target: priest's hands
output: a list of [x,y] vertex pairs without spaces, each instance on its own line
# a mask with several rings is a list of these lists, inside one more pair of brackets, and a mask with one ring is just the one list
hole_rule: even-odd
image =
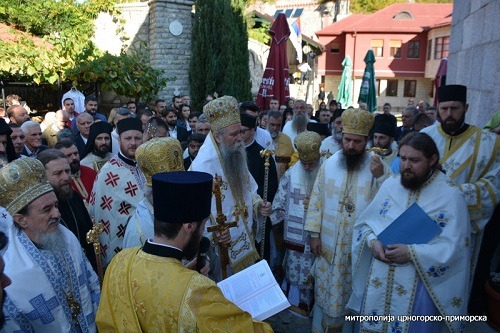
[[321,254],[321,241],[320,237],[311,237],[311,252],[317,256],[320,256]]
[[408,246],[404,244],[391,244],[393,245],[388,245],[386,250],[385,251],[385,257],[391,261],[398,264],[403,264],[407,263],[410,259],[409,250]]
[[[200,271],[201,274],[208,277],[208,273],[210,272],[210,258],[211,257],[207,256],[205,258],[205,265]],[[186,268],[193,270],[196,270],[197,262],[197,257],[184,265]]]
[[216,242],[226,245],[229,245],[231,240],[231,237],[229,229],[226,229],[222,231],[216,231],[215,230],[214,235]]
[[387,258],[386,257],[384,248],[382,242],[377,239],[373,241],[373,242],[371,245],[371,249],[374,256],[377,260],[387,263],[389,263],[392,261]]
[[260,201],[259,205],[259,209],[260,213],[263,217],[269,217],[272,211],[272,206],[270,202],[268,202]]
[[377,155],[373,155],[371,158],[370,166],[370,170],[373,176],[373,177],[378,178],[384,175],[384,167],[382,162],[379,156]]

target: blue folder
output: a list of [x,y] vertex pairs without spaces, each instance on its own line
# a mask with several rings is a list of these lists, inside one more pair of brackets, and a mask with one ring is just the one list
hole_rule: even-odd
[[392,223],[376,237],[385,245],[396,244],[426,244],[441,232],[441,229],[431,217],[425,213],[418,204],[414,203],[405,211]]

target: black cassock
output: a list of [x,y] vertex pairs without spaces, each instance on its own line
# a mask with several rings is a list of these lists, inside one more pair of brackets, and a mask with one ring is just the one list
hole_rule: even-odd
[[[248,169],[259,187],[258,188],[257,192],[261,198],[263,197],[265,174],[265,158],[261,157],[260,153],[264,148],[255,141],[246,148]],[[274,159],[270,156],[270,164],[269,171],[267,201],[272,203],[278,188],[278,184],[277,171]],[[266,229],[264,253],[264,257],[269,263],[270,249],[269,239],[272,226],[269,217],[266,220]],[[257,244],[257,249],[260,254],[260,244]]]
[[73,189],[73,196],[67,201],[60,200],[58,206],[61,215],[61,219],[60,223],[69,229],[77,238],[95,272],[97,272],[97,264],[93,245],[87,243],[86,238],[87,232],[91,229],[93,225],[90,217],[82,198]]

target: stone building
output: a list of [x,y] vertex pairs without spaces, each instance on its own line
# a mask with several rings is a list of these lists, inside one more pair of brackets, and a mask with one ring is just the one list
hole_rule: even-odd
[[500,107],[500,94],[496,80],[500,73],[500,24],[498,18],[500,14],[500,0],[473,0],[471,1],[454,1],[453,17],[451,29],[450,52],[449,57],[447,79],[447,84],[462,84],[468,87],[468,96],[469,110],[466,115],[466,121],[482,127]]
[[[121,25],[114,22],[110,16],[102,13],[96,21],[96,27],[95,42],[101,50],[105,50],[113,54],[119,54],[122,47],[129,50],[144,44],[150,49],[150,65],[154,67],[165,71],[165,77],[175,79],[168,83],[166,88],[159,92],[158,97],[170,100],[173,95],[189,94],[189,82],[188,77],[191,52],[191,39],[193,20],[193,10],[194,0],[151,0],[142,2],[117,4],[116,6],[125,22],[122,33],[117,34],[116,31],[120,29]],[[124,41],[124,37],[129,38]]]

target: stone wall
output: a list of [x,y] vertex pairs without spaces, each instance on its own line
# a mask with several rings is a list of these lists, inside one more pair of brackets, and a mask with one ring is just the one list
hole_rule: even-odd
[[466,117],[466,122],[482,127],[500,106],[500,94],[497,79],[499,75],[500,61],[500,20],[500,0],[461,0],[454,2],[452,26],[450,41],[450,49],[447,78],[447,84],[462,84],[468,87],[467,96],[469,107]]
[[[193,21],[191,11],[194,1],[190,0],[152,0],[149,2],[150,12],[149,42],[150,46],[150,64],[154,67],[165,71],[165,76],[170,78],[175,77],[175,81],[168,83],[166,88],[159,92],[159,97],[170,100],[173,95],[184,94],[189,94],[189,65],[191,54],[191,38]],[[177,36],[172,33],[169,28],[172,24],[177,22],[182,25],[182,33]]]

